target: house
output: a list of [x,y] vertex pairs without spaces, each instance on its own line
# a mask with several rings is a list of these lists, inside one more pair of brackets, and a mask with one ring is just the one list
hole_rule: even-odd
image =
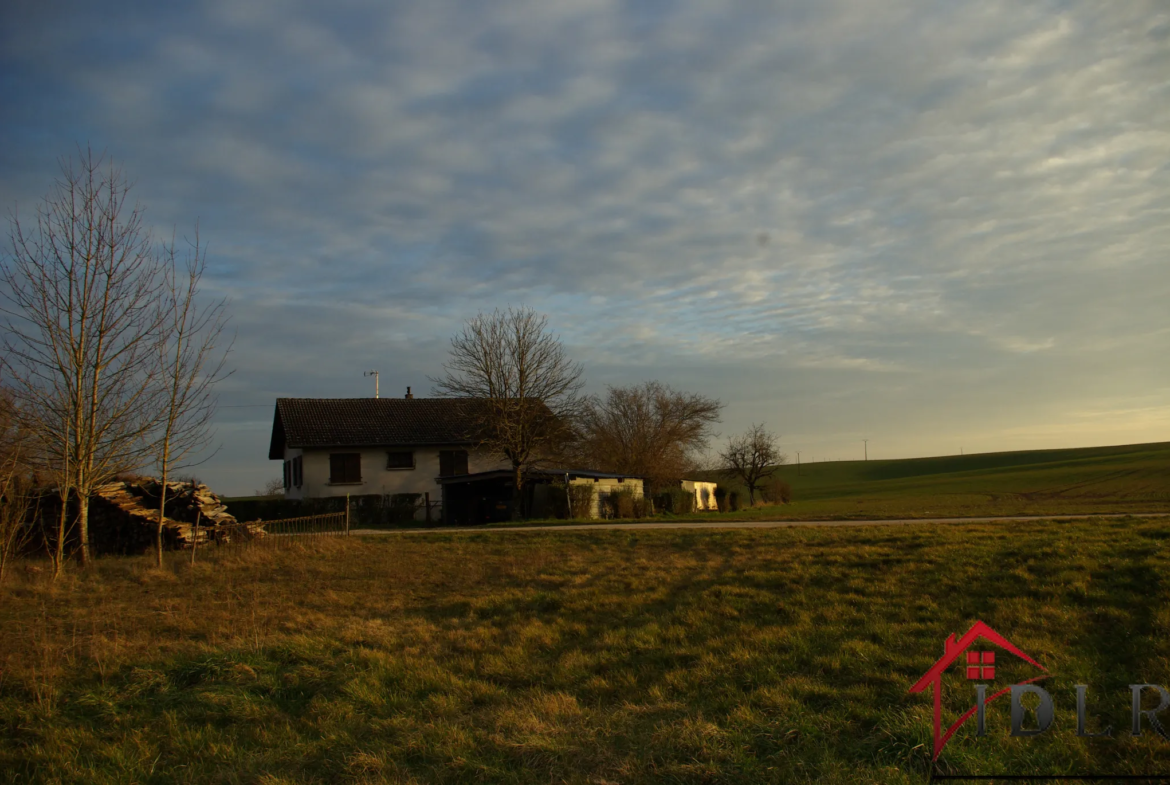
[[456,399],[416,398],[408,392],[404,398],[361,398],[349,399],[281,398],[276,401],[268,458],[283,461],[285,497],[298,500],[351,495],[437,494],[436,477],[476,473],[509,467],[509,463],[476,447],[471,435],[474,429],[467,416],[465,402]]
[[[455,476],[440,477],[436,480],[442,487],[443,522],[449,525],[468,525],[511,520],[515,480],[513,471],[509,468]],[[601,503],[610,494],[627,490],[635,498],[643,498],[643,478],[588,470],[543,468],[525,471],[525,508],[532,517],[553,517],[555,513],[550,491],[553,483],[575,486],[587,486],[591,491],[588,509],[570,511],[574,518],[600,518]]]

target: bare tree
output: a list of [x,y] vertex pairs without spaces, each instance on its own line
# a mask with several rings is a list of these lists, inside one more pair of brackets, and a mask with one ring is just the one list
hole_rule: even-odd
[[699,395],[680,392],[656,381],[624,387],[609,387],[604,399],[590,398],[580,420],[579,458],[591,468],[646,478],[653,490],[681,479],[696,466],[697,456],[707,445],[711,435],[711,426],[718,421],[722,405],[718,400]]
[[285,491],[284,480],[281,478],[274,478],[266,483],[262,489],[258,489],[254,491],[254,495],[260,497],[280,497],[284,495]]
[[562,436],[564,424],[572,421],[581,409],[582,366],[569,361],[558,338],[547,330],[547,318],[526,307],[478,315],[468,321],[453,339],[444,377],[432,380],[437,396],[466,399],[465,411],[473,428],[472,436],[484,447],[509,460],[513,469],[515,494],[514,514],[521,514],[524,471],[543,458],[546,450]]
[[22,424],[37,441],[37,453],[56,482],[62,506],[54,555],[55,575],[61,573],[71,492],[76,498],[79,553],[83,564],[90,559],[88,523],[89,494],[120,472],[142,465],[151,447],[147,437],[157,423],[157,388],[148,377],[155,360],[162,311],[156,306],[164,284],[160,259],[144,226],[142,209],[128,204],[129,183],[114,165],[84,149],[76,160],[61,159],[61,177],[39,206],[33,226],[26,227],[14,211],[10,224],[10,255],[0,272],[5,300],[4,363]]
[[162,311],[160,332],[157,347],[157,367],[153,376],[166,386],[161,395],[163,405],[157,437],[157,459],[160,475],[159,512],[156,533],[156,563],[161,568],[163,556],[163,535],[168,478],[173,470],[188,467],[210,445],[213,434],[210,426],[216,407],[213,386],[231,373],[224,368],[231,344],[219,351],[228,317],[225,298],[204,305],[196,301],[206,264],[205,249],[201,249],[197,228],[190,252],[182,266],[177,263],[174,241],[165,249],[164,284],[160,305]]
[[729,438],[726,449],[719,454],[727,476],[741,480],[748,489],[750,503],[754,505],[754,497],[763,480],[771,476],[779,465],[786,461],[786,456],[779,452],[777,444],[778,437],[768,432],[763,424],[753,424],[751,428],[742,434]]

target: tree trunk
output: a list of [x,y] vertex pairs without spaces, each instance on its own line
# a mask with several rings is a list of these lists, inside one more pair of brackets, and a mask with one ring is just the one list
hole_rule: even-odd
[[[159,515],[156,532],[156,566],[161,569],[163,566],[163,530],[165,518],[165,506],[167,487],[167,472],[164,463],[160,487]],[[196,536],[193,532],[193,538]]]
[[79,537],[80,545],[79,549],[81,565],[84,567],[89,565],[91,556],[88,535],[89,492],[79,492],[79,504],[78,517]]
[[68,511],[68,491],[61,496],[61,507],[59,519],[57,523],[57,536],[54,550],[50,554],[53,560],[54,571],[53,574],[54,579],[60,576],[63,568],[63,564],[64,550]]
[[523,504],[522,469],[519,463],[513,463],[514,479],[514,491],[512,517],[514,521],[523,519]]

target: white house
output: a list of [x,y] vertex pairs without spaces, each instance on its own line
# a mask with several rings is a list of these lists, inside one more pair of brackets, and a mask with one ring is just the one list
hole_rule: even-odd
[[283,461],[285,494],[290,500],[352,495],[430,494],[437,500],[441,492],[436,477],[470,474],[508,467],[509,463],[475,448],[463,402],[453,399],[415,398],[408,393],[405,398],[310,399],[286,398],[277,399],[268,458]]

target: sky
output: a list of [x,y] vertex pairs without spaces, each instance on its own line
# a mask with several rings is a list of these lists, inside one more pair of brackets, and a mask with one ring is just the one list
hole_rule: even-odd
[[220,387],[215,454],[191,471],[225,495],[249,493],[282,473],[267,451],[276,397],[360,397],[374,394],[366,370],[379,370],[382,396],[427,395],[463,320],[498,307],[529,306],[541,313],[585,372],[588,392],[654,379],[725,403],[714,444],[763,421],[792,461],[855,460],[1170,440],[1170,8],[1163,2],[935,2],[570,0],[269,2],[234,0],[183,3],[14,0],[0,4],[0,205],[28,216],[58,176],[58,160],[89,144],[119,162],[159,239],[199,232],[209,251],[204,294],[230,299],[233,373]]

